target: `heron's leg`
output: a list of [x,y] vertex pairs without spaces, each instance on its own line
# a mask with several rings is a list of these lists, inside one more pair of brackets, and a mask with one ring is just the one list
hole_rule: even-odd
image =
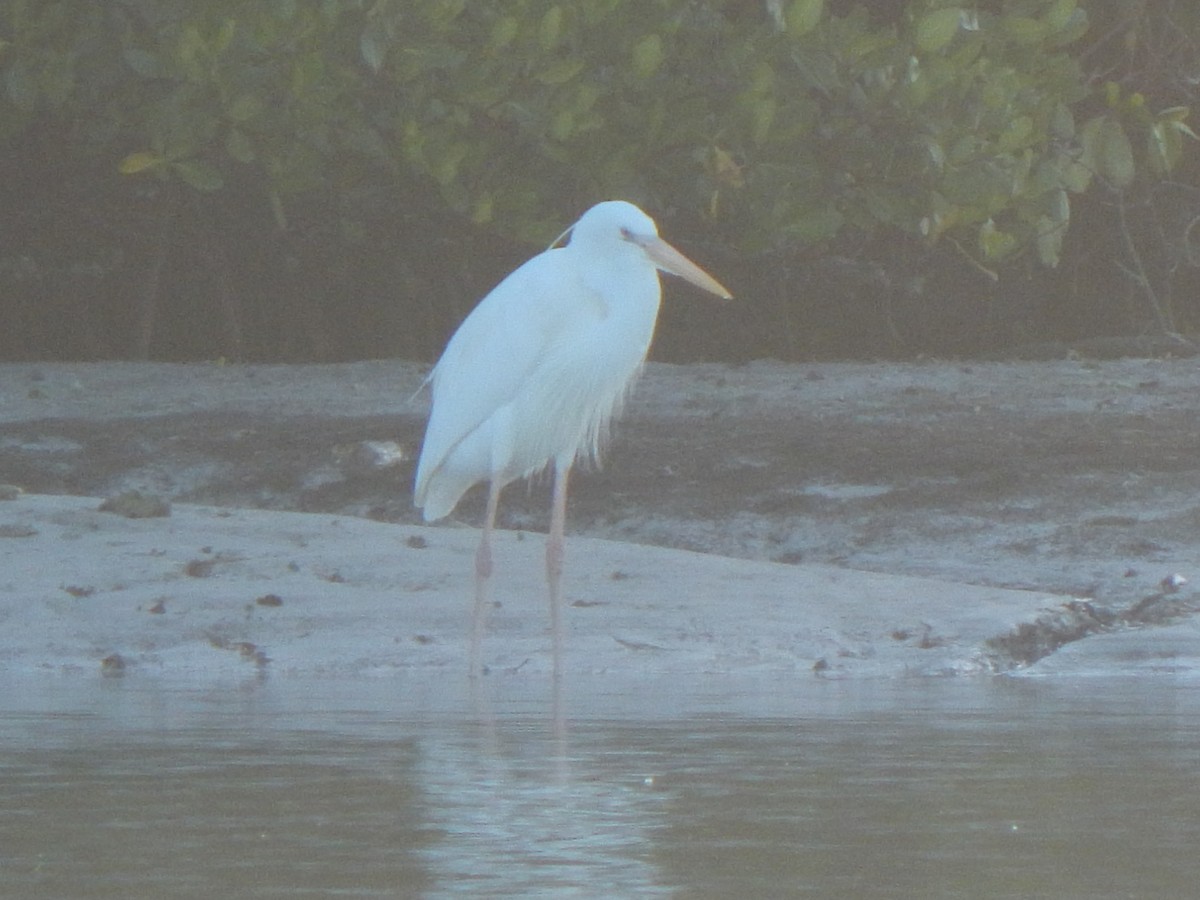
[[485,519],[475,561],[475,600],[472,619],[469,654],[469,674],[471,678],[478,678],[482,673],[482,640],[490,604],[490,581],[493,569],[491,537],[498,508],[498,503],[502,485],[493,480],[490,484]]
[[567,495],[570,465],[560,466],[556,464],[550,527],[546,552],[546,568],[550,599],[551,625],[553,640],[553,672],[556,679],[561,677],[564,636],[561,611],[562,605],[561,579],[564,561],[564,537]]

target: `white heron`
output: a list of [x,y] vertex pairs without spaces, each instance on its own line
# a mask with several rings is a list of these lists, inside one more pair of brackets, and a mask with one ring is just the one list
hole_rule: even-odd
[[556,679],[562,672],[561,580],[568,477],[576,458],[597,460],[611,419],[617,412],[642,367],[653,336],[661,295],[658,270],[675,274],[724,299],[732,296],[721,284],[661,238],[652,219],[632,203],[608,200],[591,208],[571,227],[569,244],[547,250],[525,262],[486,295],[455,332],[427,380],[432,386],[432,407],[415,478],[414,500],[428,522],[449,515],[469,487],[489,481],[485,519],[475,561],[476,589],[470,643],[470,675],[481,675],[481,645],[488,608],[488,587],[493,568],[491,540],[500,494],[505,485],[554,465],[555,478],[546,556]]

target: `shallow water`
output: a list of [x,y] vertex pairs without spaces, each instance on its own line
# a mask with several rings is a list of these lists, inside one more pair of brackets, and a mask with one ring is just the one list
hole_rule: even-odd
[[712,678],[689,684],[625,684],[581,678],[568,681],[559,717],[542,679],[498,678],[473,698],[462,684],[407,683],[402,679],[308,681],[279,678],[198,689],[142,677],[0,679],[0,896],[69,898],[490,896],[885,897],[1194,897],[1200,876],[1200,686],[1157,679],[1042,681],[1007,679],[860,683]]

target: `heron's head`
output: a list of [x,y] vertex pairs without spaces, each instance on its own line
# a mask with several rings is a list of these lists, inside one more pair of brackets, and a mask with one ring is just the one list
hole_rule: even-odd
[[571,244],[599,251],[612,258],[622,258],[628,253],[630,261],[641,258],[656,268],[683,278],[703,289],[726,299],[731,297],[730,292],[676,249],[659,237],[655,221],[636,206],[624,201],[604,201],[590,208],[571,229]]
[[587,210],[571,229],[571,241],[587,244],[600,244],[624,241],[635,243],[640,240],[657,238],[658,232],[654,220],[632,203],[617,200],[601,202]]

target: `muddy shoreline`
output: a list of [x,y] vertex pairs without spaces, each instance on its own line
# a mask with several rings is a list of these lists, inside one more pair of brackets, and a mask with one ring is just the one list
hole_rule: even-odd
[[[622,569],[622,545],[670,548],[704,554],[710,581],[720,577],[720,560],[761,566],[747,583],[840,570],[877,586],[879,577],[964,587],[1009,592],[1011,616],[941,645],[956,648],[945,671],[1189,673],[1200,670],[1194,582],[1200,575],[1200,368],[1187,359],[1067,360],[1026,362],[650,366],[627,408],[601,470],[577,475],[569,514],[568,591]],[[467,574],[448,561],[469,549],[482,498],[469,497],[450,525],[424,531],[411,507],[410,483],[427,401],[418,391],[424,367],[381,361],[325,366],[235,366],[120,363],[0,365],[0,482],[62,500],[24,498],[0,504],[0,523],[19,530],[23,514],[37,534],[0,540],[0,552],[14,561],[44,537],[52,557],[71,516],[94,515],[68,497],[104,498],[137,489],[172,503],[345,517],[455,548],[426,575],[448,612],[434,643],[449,649],[436,667],[454,665]],[[884,674],[893,671],[838,652],[870,654],[867,645],[936,643],[922,623],[934,617],[943,636],[953,633],[953,600],[935,604],[912,590],[903,615],[891,607],[872,623],[869,604],[861,611],[865,643],[838,636],[825,647],[799,635],[774,661],[783,671]],[[809,637],[836,625],[837,605],[779,588],[781,607],[759,621],[729,618],[749,647],[787,622]],[[516,535],[545,530],[548,484],[508,489],[500,523]],[[648,627],[682,634],[679,611],[654,600]],[[540,642],[542,606],[533,602],[512,629]],[[9,603],[50,602],[11,576],[2,580]],[[642,586],[656,596],[678,592],[665,573]],[[712,611],[737,602],[736,590],[705,599]],[[663,573],[689,570],[686,554],[664,564]],[[598,553],[605,559],[587,576],[579,558]],[[520,596],[537,591],[536,580],[511,583]],[[86,572],[63,572],[62,584],[86,583]],[[597,660],[607,659],[611,634],[596,646]],[[584,615],[573,610],[576,631],[587,632]],[[712,668],[716,654],[691,661]],[[120,591],[97,591],[120,603]],[[170,573],[144,573],[150,583]]]

